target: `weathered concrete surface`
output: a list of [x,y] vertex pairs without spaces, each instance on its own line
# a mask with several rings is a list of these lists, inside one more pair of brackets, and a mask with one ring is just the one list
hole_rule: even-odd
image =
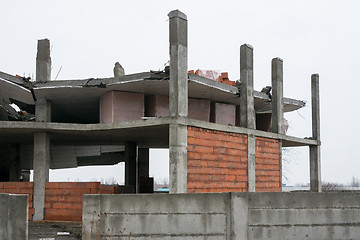
[[321,162],[320,139],[320,108],[319,85],[319,75],[314,73],[311,77],[311,91],[312,113],[312,138],[318,141],[318,145],[310,147],[310,190],[314,192],[321,192]]
[[61,222],[41,221],[29,221],[28,231],[29,233],[28,240],[37,240],[41,239],[52,240],[79,240],[82,238],[81,235],[82,225],[78,222]]
[[27,240],[28,236],[28,195],[1,194],[0,195],[0,239],[23,240]]
[[83,202],[83,239],[101,239],[107,237],[113,239],[123,239],[127,238],[138,239],[226,239],[227,231],[229,204],[229,194],[187,194],[143,195],[138,195],[98,195],[85,195]]
[[[168,14],[169,20],[169,34],[170,56],[170,72],[169,95],[169,105],[170,117],[177,119],[188,116],[188,71],[187,67],[188,61],[187,44],[187,19],[186,15],[178,10],[174,10]],[[169,193],[186,193],[187,189],[187,126],[178,124],[170,124],[169,129]]]
[[34,199],[33,201],[35,210],[33,220],[44,220],[45,196],[45,185],[49,180],[50,153],[50,135],[45,132],[34,133],[34,156],[33,160],[34,178],[34,184],[33,195]]
[[47,39],[41,39],[43,40],[38,40],[37,50],[36,65],[36,82],[45,82],[51,79],[51,67],[50,46],[50,41]]
[[246,239],[359,239],[360,233],[360,193],[311,193],[233,193],[189,194],[143,195],[84,195],[83,202],[83,239],[100,239],[104,238],[119,239],[129,238],[134,239]]
[[272,132],[277,133],[284,134],[283,113],[283,60],[279,58],[276,58],[272,59]]

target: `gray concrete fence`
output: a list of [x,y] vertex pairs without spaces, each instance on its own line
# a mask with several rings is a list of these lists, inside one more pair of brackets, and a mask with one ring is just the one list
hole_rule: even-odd
[[227,239],[360,239],[360,193],[213,193],[205,194],[201,194],[121,195],[84,195],[83,210],[83,239],[166,239],[208,239],[212,240]]
[[0,194],[0,239],[3,240],[27,240],[28,238],[28,195]]

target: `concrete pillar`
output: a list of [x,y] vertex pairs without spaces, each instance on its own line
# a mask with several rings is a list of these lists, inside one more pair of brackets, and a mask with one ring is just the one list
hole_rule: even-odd
[[255,181],[256,183],[255,160],[256,146],[256,142],[255,135],[250,134],[246,137],[248,137],[248,142],[247,146],[248,150],[247,156],[248,160],[248,192],[255,192],[256,190]]
[[138,173],[139,177],[149,178],[149,148],[139,148],[138,151]]
[[[255,129],[255,117],[254,102],[253,87],[254,83],[253,78],[253,47],[247,44],[245,44],[240,47],[240,82],[241,80],[240,89],[240,126],[246,128]],[[255,153],[256,149],[255,142],[255,135],[248,134],[247,154],[248,162],[248,192],[255,192]]]
[[50,46],[50,41],[47,39],[41,39],[43,40],[38,40],[37,50],[36,65],[36,82],[45,82],[51,79],[51,67]]
[[138,174],[137,167],[138,163],[137,162],[137,146],[135,142],[127,142],[125,146],[125,152],[126,156],[125,161],[125,185],[132,186],[133,186],[134,190],[134,193],[137,193],[138,189],[138,182],[137,178]]
[[[44,220],[45,215],[44,211],[45,205],[45,185],[49,180],[50,149],[50,137],[49,133],[43,132],[38,132],[34,134],[34,155],[33,164],[34,174],[33,201],[35,210],[34,213],[33,220]],[[47,38],[42,40],[38,40],[38,45],[36,61],[36,82],[45,82],[51,79],[51,74],[50,42]],[[45,99],[37,99],[35,105],[35,117],[37,122],[51,122],[51,104],[49,100]]]
[[245,44],[240,47],[240,79],[241,83],[240,88],[240,126],[243,127],[253,129],[255,128],[255,114],[254,105],[253,84],[254,86],[253,77],[253,47],[247,44]]
[[[169,108],[171,117],[175,118],[188,116],[188,92],[187,53],[187,18],[185,14],[175,9],[168,14],[169,20],[170,59],[170,75],[169,98]],[[187,193],[187,125],[170,124],[169,135],[169,193]]]
[[272,132],[277,133],[284,134],[283,121],[283,60],[279,58],[276,58],[272,59]]
[[45,194],[45,185],[49,180],[49,174],[50,152],[50,137],[48,133],[43,132],[39,132],[34,134],[34,164],[33,162],[34,175],[33,182],[34,180],[33,199],[33,203],[35,210],[33,220],[44,220]]
[[320,114],[319,83],[319,75],[314,73],[311,77],[311,91],[312,101],[311,99],[312,105],[312,138],[318,141],[318,145],[314,146],[310,146],[310,191],[315,192],[321,192],[321,178],[320,143]]
[[37,122],[51,122],[51,101],[43,98],[44,99],[37,99],[35,103],[35,118]]

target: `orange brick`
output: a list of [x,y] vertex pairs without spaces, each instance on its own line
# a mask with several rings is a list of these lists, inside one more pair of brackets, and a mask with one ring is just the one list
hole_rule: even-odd
[[13,189],[17,188],[16,183],[14,182],[3,182],[4,188],[9,189]]

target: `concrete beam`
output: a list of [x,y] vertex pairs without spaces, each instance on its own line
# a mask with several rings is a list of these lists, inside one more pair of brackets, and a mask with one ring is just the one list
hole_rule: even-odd
[[240,79],[241,83],[240,88],[240,126],[246,128],[255,129],[255,118],[254,103],[254,99],[253,84],[254,86],[253,77],[253,47],[247,44],[245,44],[240,47]]
[[41,39],[43,40],[38,40],[37,50],[36,65],[36,82],[45,82],[51,79],[51,67],[50,46],[50,41],[47,39]]
[[[188,74],[187,65],[188,61],[187,56],[187,18],[185,14],[177,10],[168,13],[169,21],[170,60],[170,70],[169,103],[170,117],[176,118],[187,117],[188,115]],[[176,124],[170,124],[169,129],[169,193],[187,193],[187,125]]]
[[44,216],[45,198],[45,183],[49,181],[49,175],[50,153],[50,138],[49,134],[44,132],[34,133],[34,161],[33,165],[34,173],[34,181],[33,198],[33,202],[35,210],[33,220],[44,220],[45,214]]
[[282,134],[284,134],[283,119],[283,60],[279,58],[276,58],[272,59],[272,132]]
[[318,145],[314,146],[310,146],[310,191],[315,192],[321,192],[321,178],[320,143],[320,109],[319,86],[319,75],[314,73],[311,77],[311,86],[312,108],[312,138],[318,141]]
[[137,160],[138,162],[137,155],[137,147],[136,142],[127,142],[125,146],[125,156],[126,154],[125,161],[125,185],[129,185],[134,187],[135,194],[137,192],[138,188],[138,184],[137,177],[138,173],[137,168]]

